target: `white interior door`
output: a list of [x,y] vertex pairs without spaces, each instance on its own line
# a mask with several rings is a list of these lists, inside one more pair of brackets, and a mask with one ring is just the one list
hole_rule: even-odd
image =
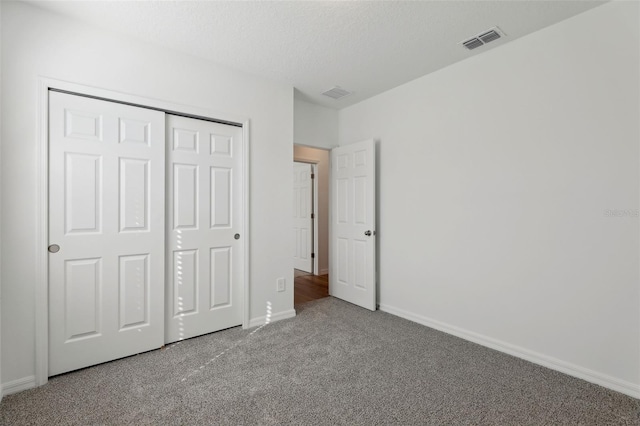
[[293,173],[294,188],[293,195],[293,226],[294,248],[294,268],[311,273],[313,272],[313,260],[312,256],[313,248],[313,222],[312,215],[313,211],[312,207],[313,197],[312,165],[304,163],[294,162]]
[[172,342],[239,325],[242,321],[244,245],[242,199],[242,161],[243,155],[242,128],[185,117],[167,115],[168,183],[167,233],[168,237],[167,270],[166,343]]
[[376,269],[375,242],[375,147],[373,140],[371,140],[332,149],[331,154],[331,233],[330,285],[329,290],[331,295],[371,310],[376,310],[376,288],[375,273]]
[[49,103],[49,288],[49,375],[54,375],[160,347],[164,344],[164,214],[165,140],[164,113],[156,111],[50,91]]

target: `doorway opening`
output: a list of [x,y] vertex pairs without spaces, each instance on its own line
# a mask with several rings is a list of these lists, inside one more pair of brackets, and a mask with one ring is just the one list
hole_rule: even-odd
[[329,164],[330,150],[298,145],[294,145],[293,170],[293,209],[294,225],[293,229],[294,247],[294,307],[314,300],[329,296]]

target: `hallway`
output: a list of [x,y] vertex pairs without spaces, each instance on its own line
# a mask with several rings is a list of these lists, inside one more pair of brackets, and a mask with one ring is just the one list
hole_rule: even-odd
[[328,275],[315,276],[309,273],[295,269],[294,270],[294,306],[329,296],[328,287]]

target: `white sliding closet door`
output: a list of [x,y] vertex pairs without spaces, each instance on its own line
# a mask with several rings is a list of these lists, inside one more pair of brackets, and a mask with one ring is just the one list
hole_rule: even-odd
[[165,139],[164,113],[152,110],[50,91],[49,124],[49,376],[161,347],[164,342],[164,259]]
[[167,219],[167,270],[166,343],[172,342],[242,324],[243,280],[243,244],[244,239],[242,201],[242,160],[243,156],[242,129],[238,127],[178,116],[167,115],[168,162]]

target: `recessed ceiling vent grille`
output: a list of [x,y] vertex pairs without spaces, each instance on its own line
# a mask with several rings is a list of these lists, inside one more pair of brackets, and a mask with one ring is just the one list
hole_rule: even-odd
[[462,42],[462,45],[469,50],[472,50],[477,48],[483,46],[483,45],[501,38],[506,35],[497,27],[494,27],[471,38]]
[[501,35],[496,31],[492,29],[492,30],[489,31],[478,36],[479,39],[484,43],[488,43],[497,39],[501,38]]
[[350,95],[353,93],[336,86],[322,93],[323,95],[327,96],[336,100]]
[[476,38],[473,38],[464,42],[463,43],[464,47],[465,47],[470,50],[483,46],[484,44],[480,39]]

